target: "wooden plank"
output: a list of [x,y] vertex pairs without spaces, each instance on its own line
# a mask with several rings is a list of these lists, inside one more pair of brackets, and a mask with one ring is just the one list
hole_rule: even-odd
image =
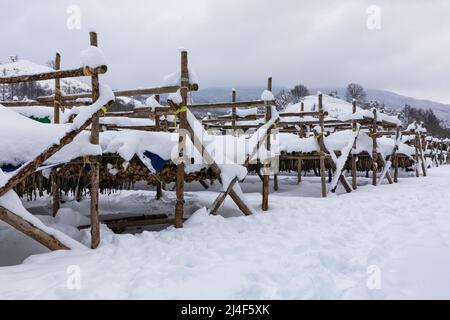
[[[358,156],[352,153],[351,160],[352,183],[352,185],[353,190],[357,190],[357,166],[356,161]],[[357,110],[356,101],[357,100],[353,99],[352,104],[352,113],[355,114]],[[352,120],[352,130],[357,130],[357,125],[355,120]],[[353,146],[353,150],[357,149],[356,148],[356,139],[355,142]]]
[[[186,115],[186,112],[181,112],[178,116],[180,120],[179,129],[179,139],[178,144],[180,161],[177,165],[176,174],[176,196],[177,198],[175,212],[175,227],[180,229],[183,225],[184,197],[184,188],[185,166],[184,160],[186,149],[186,140],[185,133],[188,129],[188,123]],[[180,111],[182,107],[187,105],[187,88],[183,87],[189,85],[188,56],[187,51],[181,51],[181,80],[180,84],[182,89],[180,91],[182,101],[181,106],[178,107]]]
[[73,130],[69,132],[64,136],[56,143],[52,145],[40,154],[33,160],[27,163],[18,169],[14,175],[8,181],[4,186],[0,188],[0,197],[23,181],[26,177],[35,172],[36,169],[52,156],[66,145],[73,141],[73,140],[77,135],[88,127],[91,123],[92,119],[89,119],[77,129]]
[[[99,189],[100,165],[96,160],[95,162],[91,164],[90,176],[90,208],[91,230],[91,248],[93,249],[97,248],[100,243],[100,233],[99,210]],[[99,123],[99,117],[97,112],[92,119],[90,140],[91,144],[98,145],[99,141],[100,128]],[[100,94],[99,81],[99,76],[94,73],[91,77],[92,97],[92,101],[95,103],[99,98]],[[96,32],[90,31],[90,45],[97,47],[98,43]]]
[[323,140],[324,138],[324,125],[323,102],[323,98],[322,94],[318,94],[319,103],[318,101],[319,107],[319,120],[320,128],[321,132],[315,136],[319,144],[320,150],[320,154],[319,163],[320,167],[321,187],[321,195],[324,199],[327,195],[326,185],[325,166],[325,160],[324,153],[325,153]]
[[[251,101],[229,102],[220,103],[198,104],[193,104],[188,106],[190,110],[195,109],[216,109],[237,108],[248,108],[253,107],[264,106],[265,102],[266,101],[259,100],[255,101]],[[273,104],[276,102],[274,101],[270,101],[269,104]]]
[[107,73],[107,66],[99,66],[98,68],[92,69],[85,67],[84,69],[83,67],[75,69],[51,71],[49,72],[35,74],[14,76],[10,77],[0,77],[0,84],[11,84],[25,82],[29,82],[47,80],[68,78],[88,76],[95,74],[97,75]]
[[[270,177],[268,171],[269,171],[270,161],[266,160],[263,162],[264,167],[263,172],[262,195],[262,211],[267,211],[269,208],[269,201]],[[269,102],[265,102],[265,120],[267,124],[272,118],[271,105]],[[271,133],[271,128],[269,128],[267,132],[267,139],[265,139],[265,146],[266,150],[270,151],[271,149],[270,137]],[[272,78],[269,76],[268,81],[267,90],[270,91],[272,90]]]
[[[55,217],[60,207],[60,191],[58,183],[57,174],[57,169],[53,168],[51,171],[52,196],[52,213],[54,217]],[[53,120],[54,124],[60,124],[61,95],[61,83],[60,79],[55,79],[55,84],[54,107],[54,115]],[[61,58],[60,54],[56,52],[55,61],[55,70],[60,70]]]
[[[320,116],[320,112],[316,111],[304,111],[302,112],[291,112],[279,113],[280,117],[296,117],[313,116]],[[324,116],[328,116],[328,112],[323,112]]]
[[210,208],[209,211],[210,214],[215,215],[217,214],[217,210],[218,210],[225,200],[225,199],[230,193],[235,184],[238,182],[238,178],[236,176],[230,183],[226,190],[225,191],[220,193],[219,195],[213,203]]
[[[177,92],[180,88],[180,86],[164,86],[162,87],[146,88],[126,90],[116,90],[113,92],[116,97],[128,96],[149,95],[159,95],[164,94],[173,93]],[[92,94],[88,93],[84,93],[80,94],[66,95],[62,97],[62,100],[65,101],[75,100],[81,98],[90,98]],[[35,99],[41,102],[54,100],[52,96],[42,96]],[[188,89],[190,91],[197,91],[199,88],[198,84],[189,84]]]
[[378,172],[377,163],[378,156],[377,149],[377,120],[376,122],[377,116],[377,111],[374,107],[373,111],[374,117],[372,124],[371,136],[372,140],[372,185],[375,186],[377,185],[377,170]]
[[[237,118],[236,111],[237,109],[234,105],[232,108],[232,116],[231,114],[232,122],[232,129],[235,130],[236,130],[236,116]],[[237,99],[236,98],[236,91],[234,88],[232,91],[232,103],[235,103]]]
[[65,245],[53,236],[47,233],[41,229],[24,219],[20,216],[5,208],[0,205],[0,219],[14,228],[19,231],[40,243],[46,247],[51,250],[66,250],[71,249]]

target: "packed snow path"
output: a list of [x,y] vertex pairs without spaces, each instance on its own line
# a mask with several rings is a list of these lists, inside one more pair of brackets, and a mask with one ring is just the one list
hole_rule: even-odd
[[[203,211],[197,212],[186,224],[184,229],[176,230],[172,228],[161,232],[145,232],[139,235],[110,235],[103,239],[103,245],[98,250],[62,251],[33,256],[22,265],[0,268],[0,298],[84,298],[219,299],[369,298],[450,298],[450,165],[430,170],[428,177],[401,179],[397,185],[364,186],[352,193],[326,198],[293,197],[292,188],[283,187],[281,191],[270,196],[270,212],[256,214],[249,217],[233,217],[209,216]],[[371,276],[366,272],[371,264],[380,270],[380,290],[369,289],[366,283]],[[80,267],[80,289],[68,289],[67,282],[73,281],[73,270],[70,266]],[[250,193],[248,197],[256,207],[260,201],[260,195]],[[233,206],[228,200],[225,206]]]

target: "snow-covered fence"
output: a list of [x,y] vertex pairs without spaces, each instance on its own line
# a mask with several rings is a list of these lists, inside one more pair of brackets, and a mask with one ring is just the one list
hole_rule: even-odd
[[[102,107],[108,105],[113,102],[114,98],[110,89],[105,86],[101,88],[98,79],[98,75],[106,73],[107,69],[106,63],[101,59],[103,55],[97,47],[97,36],[95,32],[90,32],[91,47],[83,53],[83,66],[77,69],[65,70],[57,70],[48,72],[8,77],[0,77],[0,83],[6,84],[86,76],[90,76],[92,80],[92,104],[80,110],[76,110],[76,116],[72,124],[60,128],[56,127],[48,128],[50,140],[39,141],[40,136],[28,135],[29,124],[19,119],[16,130],[24,130],[23,135],[13,136],[8,129],[11,125],[10,121],[14,118],[11,113],[1,109],[6,118],[0,118],[2,131],[0,133],[4,142],[11,143],[20,149],[22,145],[28,146],[21,151],[23,157],[27,158],[25,162],[21,164],[7,176],[0,169],[0,219],[51,249],[57,249],[70,248],[51,229],[43,227],[36,223],[31,214],[22,207],[17,197],[12,189],[32,174],[46,161],[74,141],[77,136],[91,125],[91,144],[98,144],[98,115]],[[92,163],[91,190],[92,247],[97,247],[99,238],[98,209],[98,175],[97,164],[94,159]],[[36,149],[38,145],[42,146],[41,152],[36,155]],[[30,144],[30,140],[37,140],[36,144]],[[27,141],[21,141],[25,134]],[[22,123],[23,127],[19,128]]]

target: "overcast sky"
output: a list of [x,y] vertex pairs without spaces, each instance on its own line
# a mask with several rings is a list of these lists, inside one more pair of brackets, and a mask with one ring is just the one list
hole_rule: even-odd
[[[264,85],[268,74],[273,76],[274,84],[289,87],[301,82],[310,87],[344,87],[350,82],[357,82],[368,88],[381,88],[416,97],[450,103],[450,1],[367,1],[231,0],[132,0],[108,1],[0,0],[0,23],[1,29],[0,60],[4,61],[12,54],[41,63],[53,58],[56,50],[61,51],[63,67],[74,67],[80,65],[79,52],[89,44],[88,31],[93,26],[99,33],[99,44],[108,59],[109,70],[102,80],[117,89],[160,85],[163,76],[177,69],[179,62],[178,47],[185,47],[189,52],[190,64],[199,76],[201,87],[256,85]],[[81,28],[69,30],[67,26],[68,15],[67,8],[71,5],[78,5],[81,11]],[[366,12],[370,5],[377,5],[381,10],[380,29],[368,29],[367,20],[375,16]]]

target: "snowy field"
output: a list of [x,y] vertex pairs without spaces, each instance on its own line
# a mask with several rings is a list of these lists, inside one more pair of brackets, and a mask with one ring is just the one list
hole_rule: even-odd
[[[196,212],[185,224],[185,228],[177,230],[171,227],[162,231],[115,235],[102,228],[102,244],[99,249],[50,252],[4,224],[0,224],[0,277],[0,298],[7,299],[23,298],[68,299],[88,298],[151,299],[345,299],[353,298],[370,299],[450,298],[450,165],[429,170],[429,177],[416,178],[412,177],[402,178],[398,184],[373,187],[362,177],[358,191],[348,194],[333,195],[326,199],[318,198],[319,186],[317,178],[308,178],[297,187],[295,176],[281,177],[279,191],[270,195],[270,212],[261,212],[249,217],[242,217],[229,199],[219,212],[225,216],[209,216],[201,208],[210,204],[217,194],[213,191],[193,192],[201,189],[195,184],[190,186],[186,195],[186,211]],[[109,197],[101,197],[101,210],[110,216],[118,212],[173,212],[174,193],[166,192],[162,203],[154,201],[154,191],[124,192]],[[87,212],[87,202],[66,202],[57,219],[46,216],[50,204],[47,198],[24,204],[47,224],[58,228],[85,243],[89,243],[88,231],[79,233],[74,226],[83,223],[87,218],[80,213]],[[260,182],[249,176],[243,186],[248,198],[256,209],[260,204]],[[80,289],[69,285],[74,269],[80,271]],[[379,270],[376,289],[370,285],[374,270]],[[31,254],[21,265],[5,266],[18,263]]]

